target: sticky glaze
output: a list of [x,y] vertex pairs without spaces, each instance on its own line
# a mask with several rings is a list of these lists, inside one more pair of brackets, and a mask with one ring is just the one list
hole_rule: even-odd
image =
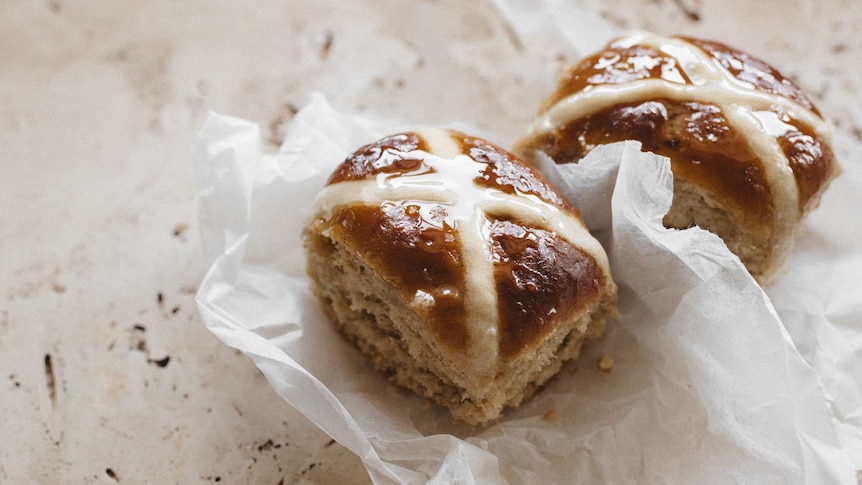
[[[332,238],[358,251],[371,268],[400,290],[407,303],[428,321],[429,329],[444,349],[486,356],[476,365],[488,365],[501,356],[514,359],[518,350],[538,343],[555,326],[554,314],[565,315],[588,304],[598,294],[585,289],[609,284],[606,254],[587,232],[573,207],[539,174],[520,162],[510,153],[482,140],[455,132],[434,130],[396,135],[364,147],[346,159],[336,171],[318,198],[314,217],[328,228]],[[516,271],[517,281],[526,281],[527,273],[535,271],[530,285],[507,284],[501,274]],[[535,243],[515,244],[517,232],[534,235]],[[553,269],[560,264],[572,264],[567,270]],[[527,312],[515,313],[511,305],[518,305]]]
[[402,173],[421,170],[421,158],[383,156],[388,153],[405,153],[417,150],[427,150],[427,145],[418,135],[411,133],[403,133],[389,136],[370,144],[364,146],[349,156],[333,173],[328,180],[327,184],[360,179],[379,173]]
[[776,110],[754,112],[754,114],[762,124],[765,130],[772,136],[776,137],[794,175],[799,191],[799,209],[800,213],[810,209],[809,205],[815,201],[821,189],[828,181],[836,169],[834,155],[829,145],[809,127]]
[[341,208],[331,218],[332,237],[355,249],[364,261],[394,287],[399,289],[405,301],[414,301],[414,309],[429,321],[432,331],[445,345],[455,349],[465,349],[469,342],[465,321],[466,314],[463,298],[465,276],[461,258],[458,234],[446,220],[446,209],[440,205],[406,202],[387,202],[378,207],[358,205]]
[[499,352],[504,361],[518,354],[524,346],[534,346],[552,329],[556,320],[581,309],[598,294],[602,285],[602,274],[594,260],[552,232],[528,227],[516,222],[504,220],[486,221],[486,229],[493,241],[494,271],[497,292],[500,323]]
[[798,86],[762,60],[718,42],[704,40],[687,37],[680,38],[698,47],[713,57],[740,82],[750,88],[785,97],[792,100],[819,115],[821,115],[810,99]]
[[673,173],[697,184],[712,194],[713,199],[735,206],[754,222],[769,221],[772,217],[771,196],[759,158],[752,152],[745,139],[727,120],[717,106],[692,102],[684,103],[668,100],[656,100],[608,109],[561,127],[556,136],[546,139],[554,145],[546,147],[547,152],[559,159],[577,160],[596,146],[623,140],[636,140],[642,143],[644,149],[670,158]]
[[546,101],[546,105],[553,104],[572,93],[581,91],[595,85],[610,84],[621,84],[643,79],[660,79],[679,84],[691,84],[687,74],[681,70],[675,58],[664,54],[654,47],[639,45],[627,46],[613,45],[603,51],[585,59],[566,71],[560,78],[557,91]]
[[471,159],[486,165],[480,176],[474,179],[474,183],[480,186],[497,189],[509,194],[528,195],[534,195],[546,202],[566,210],[575,210],[556,188],[552,187],[542,175],[521,162],[511,153],[480,139],[459,134],[455,136],[460,143],[462,152],[468,154]]

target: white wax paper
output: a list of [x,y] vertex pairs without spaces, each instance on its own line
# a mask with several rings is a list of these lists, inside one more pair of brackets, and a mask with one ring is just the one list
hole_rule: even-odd
[[[621,318],[610,323],[606,338],[588,348],[577,364],[567,366],[537,397],[486,430],[453,425],[445,412],[391,386],[336,334],[310,293],[299,234],[315,194],[338,163],[358,146],[402,129],[336,113],[319,95],[292,122],[280,153],[263,155],[256,125],[215,114],[205,123],[195,161],[201,184],[201,207],[207,243],[216,258],[199,291],[198,304],[207,326],[227,344],[241,350],[254,360],[280,395],[365,462],[374,481],[381,483],[540,483],[544,482],[671,483],[854,483],[854,474],[836,434],[830,410],[814,371],[797,352],[767,296],[717,237],[700,230],[675,231],[662,228],[661,219],[670,202],[670,172],[667,160],[640,152],[633,142],[598,149],[579,165],[563,167],[570,176],[545,167],[550,177],[566,177],[561,183],[609,250],[614,275],[620,287]],[[616,360],[611,373],[597,371],[594,361],[606,353]]]
[[[319,94],[292,120],[279,153],[265,153],[256,124],[212,114],[203,127],[193,161],[199,182],[202,235],[212,265],[196,297],[204,322],[223,342],[248,354],[285,400],[362,459],[375,483],[856,483],[854,468],[862,469],[862,393],[857,382],[862,370],[862,218],[848,214],[862,203],[862,179],[856,166],[848,166],[807,223],[779,283],[764,293],[717,237],[697,229],[678,231],[664,229],[660,221],[670,202],[670,172],[667,160],[641,153],[633,142],[600,148],[578,165],[542,167],[580,208],[587,225],[607,248],[620,293],[621,317],[609,323],[605,338],[587,347],[579,360],[569,365],[538,395],[491,427],[475,429],[452,423],[446,412],[390,385],[333,329],[310,292],[300,234],[313,199],[334,167],[359,146],[391,133],[413,128],[409,121],[384,123],[335,112]],[[522,2],[498,0],[496,5],[528,50],[549,42],[570,42],[578,55],[590,52],[610,38],[610,29],[588,13],[578,19],[588,37],[540,9],[523,8]],[[599,372],[595,361],[604,354],[615,358],[611,373]],[[839,132],[835,143],[846,152],[850,140]],[[559,17],[574,16],[559,5]]]

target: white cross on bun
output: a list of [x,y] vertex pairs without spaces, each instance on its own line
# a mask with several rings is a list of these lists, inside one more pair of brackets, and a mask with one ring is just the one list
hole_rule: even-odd
[[541,152],[560,164],[575,163],[597,145],[630,139],[640,141],[644,149],[670,158],[674,179],[674,199],[663,224],[681,229],[697,225],[718,234],[760,283],[768,285],[783,266],[802,218],[819,203],[820,196],[839,171],[830,146],[831,128],[801,89],[763,61],[717,42],[679,37],[669,38],[648,34],[637,34],[611,42],[604,50],[573,65],[561,75],[556,91],[544,102],[538,118],[512,150],[529,162]]
[[506,407],[515,407],[561,369],[562,362],[576,357],[584,343],[601,335],[606,317],[615,313],[617,291],[604,250],[585,228],[576,210],[538,173],[507,152],[483,140],[452,131],[432,129],[393,135],[358,149],[337,168],[318,197],[304,233],[309,273],[326,311],[342,333],[370,358],[374,366],[392,381],[448,408],[455,418],[473,425],[496,419]]

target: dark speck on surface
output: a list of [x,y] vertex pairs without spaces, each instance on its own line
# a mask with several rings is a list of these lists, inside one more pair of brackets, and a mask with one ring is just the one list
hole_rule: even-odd
[[320,53],[320,59],[325,60],[327,59],[331,49],[333,43],[334,37],[333,33],[330,31],[326,31],[323,42],[321,46]]
[[182,237],[189,228],[189,224],[185,223],[180,223],[175,226],[175,227],[172,233],[174,237]]
[[154,364],[159,367],[162,368],[166,367],[169,364],[170,360],[170,356],[166,356],[160,359],[153,359],[149,358],[147,362]]
[[674,2],[686,17],[691,21],[696,22],[700,22],[701,18],[699,13],[695,9],[684,4],[682,0],[674,0]]
[[46,383],[47,385],[49,398],[52,404],[52,406],[56,406],[56,381],[53,367],[52,358],[50,354],[45,354],[44,359],[44,369],[46,377]]
[[271,438],[264,443],[258,446],[258,451],[261,452],[273,448],[274,443],[273,442]]
[[120,482],[120,479],[118,475],[111,468],[107,468],[105,471],[108,477],[112,478],[115,482]]
[[835,54],[840,54],[845,52],[848,48],[847,44],[841,43],[837,43],[832,46],[832,53]]

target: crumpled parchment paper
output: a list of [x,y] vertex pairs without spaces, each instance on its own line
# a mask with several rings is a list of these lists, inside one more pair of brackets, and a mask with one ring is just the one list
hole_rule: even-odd
[[[337,164],[358,147],[388,134],[413,128],[408,122],[375,121],[335,111],[319,94],[291,121],[279,152],[265,152],[258,125],[213,113],[205,123],[192,161],[199,181],[202,240],[212,263],[196,298],[205,324],[219,339],[249,356],[285,400],[362,459],[375,483],[856,483],[854,468],[862,468],[862,405],[858,381],[862,368],[862,293],[857,279],[862,270],[860,243],[845,241],[843,233],[862,234],[862,222],[844,221],[841,231],[832,226],[849,204],[859,205],[862,184],[854,167],[833,185],[839,195],[827,200],[807,225],[779,282],[765,294],[718,238],[700,229],[666,230],[660,224],[671,198],[671,174],[667,160],[641,152],[635,142],[603,146],[578,165],[559,167],[547,163],[543,168],[581,210],[586,223],[607,249],[620,291],[620,318],[610,322],[605,338],[589,347],[534,398],[489,428],[475,429],[452,423],[446,412],[388,384],[356,350],[342,340],[322,314],[309,289],[300,232],[315,195]],[[605,354],[615,359],[611,373],[599,372],[595,361]],[[505,16],[519,2],[497,2]]]

